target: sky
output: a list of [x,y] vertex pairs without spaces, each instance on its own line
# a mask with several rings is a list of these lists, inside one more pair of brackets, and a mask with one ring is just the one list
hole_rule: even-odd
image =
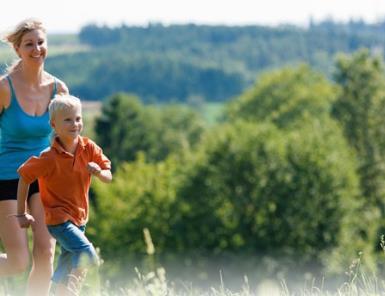
[[49,33],[74,33],[79,31],[82,26],[92,23],[111,26],[118,26],[122,24],[146,26],[149,22],[155,23],[172,24],[194,23],[199,24],[248,25],[252,24],[265,25],[293,24],[306,26],[311,18],[315,21],[331,18],[336,21],[343,21],[363,19],[367,22],[385,21],[385,0],[134,0],[65,0],[61,1],[43,0],[28,1],[24,0],[14,1],[8,0],[1,3],[0,31],[7,31],[11,29],[20,21],[29,17],[35,17],[41,19],[45,24]]

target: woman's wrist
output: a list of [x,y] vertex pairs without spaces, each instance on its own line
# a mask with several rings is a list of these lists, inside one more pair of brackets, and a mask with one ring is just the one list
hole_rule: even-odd
[[27,213],[24,213],[20,214],[11,214],[6,217],[14,217],[19,218],[24,217],[28,214]]

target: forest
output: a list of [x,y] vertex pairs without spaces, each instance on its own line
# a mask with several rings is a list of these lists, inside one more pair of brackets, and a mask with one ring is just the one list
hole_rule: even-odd
[[338,52],[351,53],[363,47],[384,57],[385,35],[385,23],[367,24],[360,21],[353,21],[346,23],[336,23],[329,19],[318,23],[311,22],[307,28],[285,25],[275,27],[253,26],[208,26],[191,24],[167,26],[153,22],[144,27],[131,27],[123,25],[119,27],[110,27],[91,24],[83,27],[77,35],[55,35],[49,37],[50,53],[46,68],[67,82],[73,93],[85,100],[102,100],[115,93],[121,91],[137,95],[145,102],[150,103],[202,101],[213,102],[223,102],[239,95],[254,83],[258,76],[265,71],[305,62],[331,78],[335,56]]

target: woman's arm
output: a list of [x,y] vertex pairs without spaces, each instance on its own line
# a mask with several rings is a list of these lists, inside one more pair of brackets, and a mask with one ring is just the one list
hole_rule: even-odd
[[62,81],[58,79],[56,79],[57,83],[57,94],[61,95],[68,94],[69,94],[69,90],[65,83]]
[[10,100],[10,91],[9,84],[5,76],[1,76],[3,77],[0,77],[0,113],[6,108],[9,106]]

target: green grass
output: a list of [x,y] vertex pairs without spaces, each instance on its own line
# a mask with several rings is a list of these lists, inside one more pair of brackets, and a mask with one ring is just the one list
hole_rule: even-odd
[[[173,281],[168,279],[166,271],[162,268],[158,268],[155,270],[145,274],[136,269],[136,277],[127,281],[127,283],[121,286],[117,286],[106,280],[101,279],[93,273],[86,281],[80,295],[91,296],[97,295],[104,296],[166,296],[202,296],[269,296],[376,296],[385,295],[385,281],[379,278],[375,275],[369,275],[359,271],[352,277],[341,283],[337,288],[331,289],[324,286],[322,279],[318,281],[311,279],[298,284],[294,288],[283,280],[279,281],[270,279],[261,280],[257,285],[249,281],[247,276],[244,277],[242,286],[236,290],[229,288],[227,282],[223,279],[221,271],[218,271],[218,281],[211,286],[206,288],[201,288],[190,282]],[[22,295],[23,287],[21,282],[10,279],[0,279],[0,295]]]
[[83,45],[79,44],[75,45],[69,44],[67,45],[53,45],[49,46],[49,56],[52,57],[57,55],[68,54],[76,53],[81,52],[89,51],[90,49],[87,45]]
[[206,120],[209,124],[213,124],[217,122],[221,117],[223,113],[225,105],[224,103],[205,103],[203,107],[203,115]]
[[[182,104],[182,106],[186,106],[190,108],[194,108],[197,112],[201,114],[205,121],[210,125],[215,124],[221,117],[223,113],[225,105],[224,103],[204,103],[198,107],[194,107],[187,104]],[[95,118],[99,115],[101,110],[102,102],[98,101],[83,101],[83,117],[86,118],[88,123],[93,127],[93,122]]]
[[[363,265],[361,251],[344,274],[330,277],[326,280],[322,278],[315,278],[308,274],[296,277],[296,281],[288,282],[277,274],[273,277],[265,275],[266,271],[250,275],[242,275],[242,264],[237,265],[237,273],[242,280],[235,289],[233,281],[237,277],[227,269],[224,273],[217,263],[218,269],[210,277],[216,279],[203,287],[195,282],[183,279],[180,275],[187,271],[182,269],[173,279],[162,266],[155,264],[154,252],[147,247],[146,264],[148,272],[143,272],[137,268],[132,267],[128,268],[135,272],[131,275],[124,275],[121,270],[117,273],[126,280],[117,282],[103,274],[106,258],[102,258],[102,265],[99,272],[95,269],[89,272],[80,294],[86,296],[190,296],[307,296],[385,296],[385,282],[383,278],[373,273],[368,272]],[[27,273],[13,277],[7,278],[0,278],[0,295],[24,295],[25,286],[27,278]],[[147,246],[153,244],[150,233],[145,241]],[[385,251],[385,239],[381,237],[381,246]]]
[[[167,278],[167,273],[163,268],[159,268],[144,275],[136,269],[137,277],[125,286],[119,287],[115,287],[106,282],[101,286],[101,290],[97,292],[93,288],[93,284],[89,283],[84,286],[82,295],[96,295],[113,296],[117,295],[138,296],[162,296],[166,295],[171,296],[178,296],[182,295],[197,296],[203,295],[208,296],[295,296],[366,296],[385,295],[385,281],[373,275],[368,275],[359,271],[352,277],[343,282],[336,288],[328,288],[324,286],[322,279],[318,281],[311,279],[295,285],[290,285],[283,280],[264,279],[257,284],[249,282],[248,277],[244,276],[243,283],[241,287],[236,290],[228,288],[226,281],[223,279],[221,271],[218,272],[218,281],[208,288],[200,288],[189,282],[171,281]],[[92,291],[97,294],[89,293]]]

